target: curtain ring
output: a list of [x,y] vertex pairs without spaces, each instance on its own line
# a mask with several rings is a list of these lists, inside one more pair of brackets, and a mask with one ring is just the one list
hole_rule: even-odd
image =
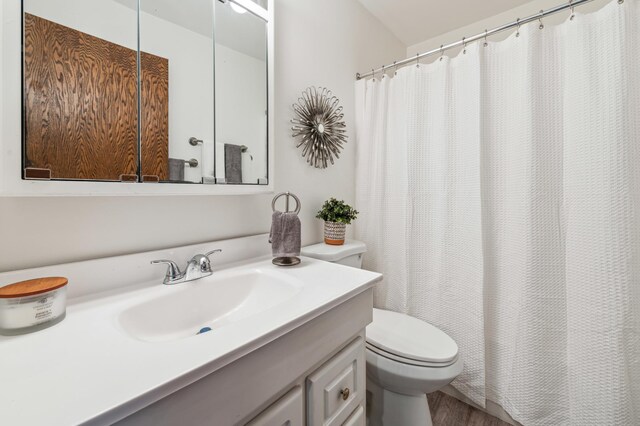
[[624,0],[618,0],[618,4],[623,4],[624,2]]
[[376,81],[375,78],[375,69],[372,69],[372,78],[373,76],[372,81],[376,82],[374,81]]
[[484,47],[487,47],[488,45],[487,37],[488,31],[489,30],[485,29],[484,42]]
[[569,3],[571,12],[570,16],[570,20],[573,21],[575,17],[575,6],[573,4],[573,0],[569,0]]
[[381,80],[385,78],[386,77],[385,70],[385,65],[382,65],[382,75]]
[[516,20],[517,26],[517,31],[515,36],[518,37],[520,36],[520,18],[517,18],[517,22]]
[[444,57],[444,48],[443,50],[444,45],[441,45],[440,48],[441,55],[439,60],[442,61]]
[[417,53],[416,56],[416,68],[420,68],[419,57],[419,53]]
[[466,37],[463,37],[462,41],[463,47],[463,52],[461,53],[466,54],[466,44],[467,44],[465,40],[466,40]]
[[540,10],[539,21],[539,28],[540,30],[544,29],[544,25],[542,21],[542,17],[544,16],[544,10]]
[[397,61],[394,61],[393,66],[394,64],[394,75],[397,75]]

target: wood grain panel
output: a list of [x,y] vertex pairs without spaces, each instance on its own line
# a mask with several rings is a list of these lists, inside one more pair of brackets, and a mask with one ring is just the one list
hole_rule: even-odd
[[[135,51],[30,14],[25,14],[25,65],[25,167],[52,169],[52,179],[120,180],[121,175],[137,175],[138,160],[137,55]],[[142,76],[144,91],[141,103],[146,104],[141,127],[146,130],[142,139],[144,174],[168,176],[168,60],[145,54],[144,66],[151,65],[149,70],[143,69]]]
[[81,179],[118,180],[121,174],[135,174],[137,170],[137,71],[136,56],[134,51],[29,14],[25,15],[26,167],[50,168],[54,179]]
[[158,176],[160,181],[169,180],[168,154],[169,138],[169,63],[167,59],[141,52],[141,89],[142,127],[141,131],[142,161],[142,175]]

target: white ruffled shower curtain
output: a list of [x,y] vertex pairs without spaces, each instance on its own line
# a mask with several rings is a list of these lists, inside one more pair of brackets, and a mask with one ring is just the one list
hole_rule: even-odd
[[599,11],[539,30],[537,23],[524,26],[503,42],[467,45],[466,53],[429,64],[400,69],[395,77],[357,82],[357,207],[361,214],[356,224],[356,236],[367,243],[366,268],[385,273],[375,293],[376,306],[407,313],[437,325],[457,341],[466,367],[453,386],[483,407],[487,399],[497,403],[524,425],[640,425],[640,0],[627,0],[621,5],[615,0]]

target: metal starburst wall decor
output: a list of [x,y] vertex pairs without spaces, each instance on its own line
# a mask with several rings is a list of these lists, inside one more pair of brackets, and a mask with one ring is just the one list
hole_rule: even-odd
[[294,125],[292,129],[294,138],[299,138],[296,148],[302,147],[302,156],[306,158],[308,163],[314,167],[323,169],[328,167],[329,163],[334,164],[334,158],[338,159],[343,146],[347,142],[346,127],[344,120],[343,107],[339,105],[339,99],[333,95],[329,89],[311,87],[306,89],[293,107],[297,117],[291,120]]

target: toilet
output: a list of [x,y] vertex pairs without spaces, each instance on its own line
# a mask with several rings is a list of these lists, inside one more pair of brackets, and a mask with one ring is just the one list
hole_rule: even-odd
[[[367,408],[368,426],[419,426],[432,425],[426,394],[439,390],[453,380],[462,372],[463,363],[458,354],[458,347],[454,340],[445,333],[434,326],[416,318],[400,313],[373,308],[373,321],[366,329]],[[363,255],[366,251],[366,245],[360,241],[348,240],[341,246],[333,246],[322,243],[302,248],[301,254],[308,257],[358,268],[362,266]]]

